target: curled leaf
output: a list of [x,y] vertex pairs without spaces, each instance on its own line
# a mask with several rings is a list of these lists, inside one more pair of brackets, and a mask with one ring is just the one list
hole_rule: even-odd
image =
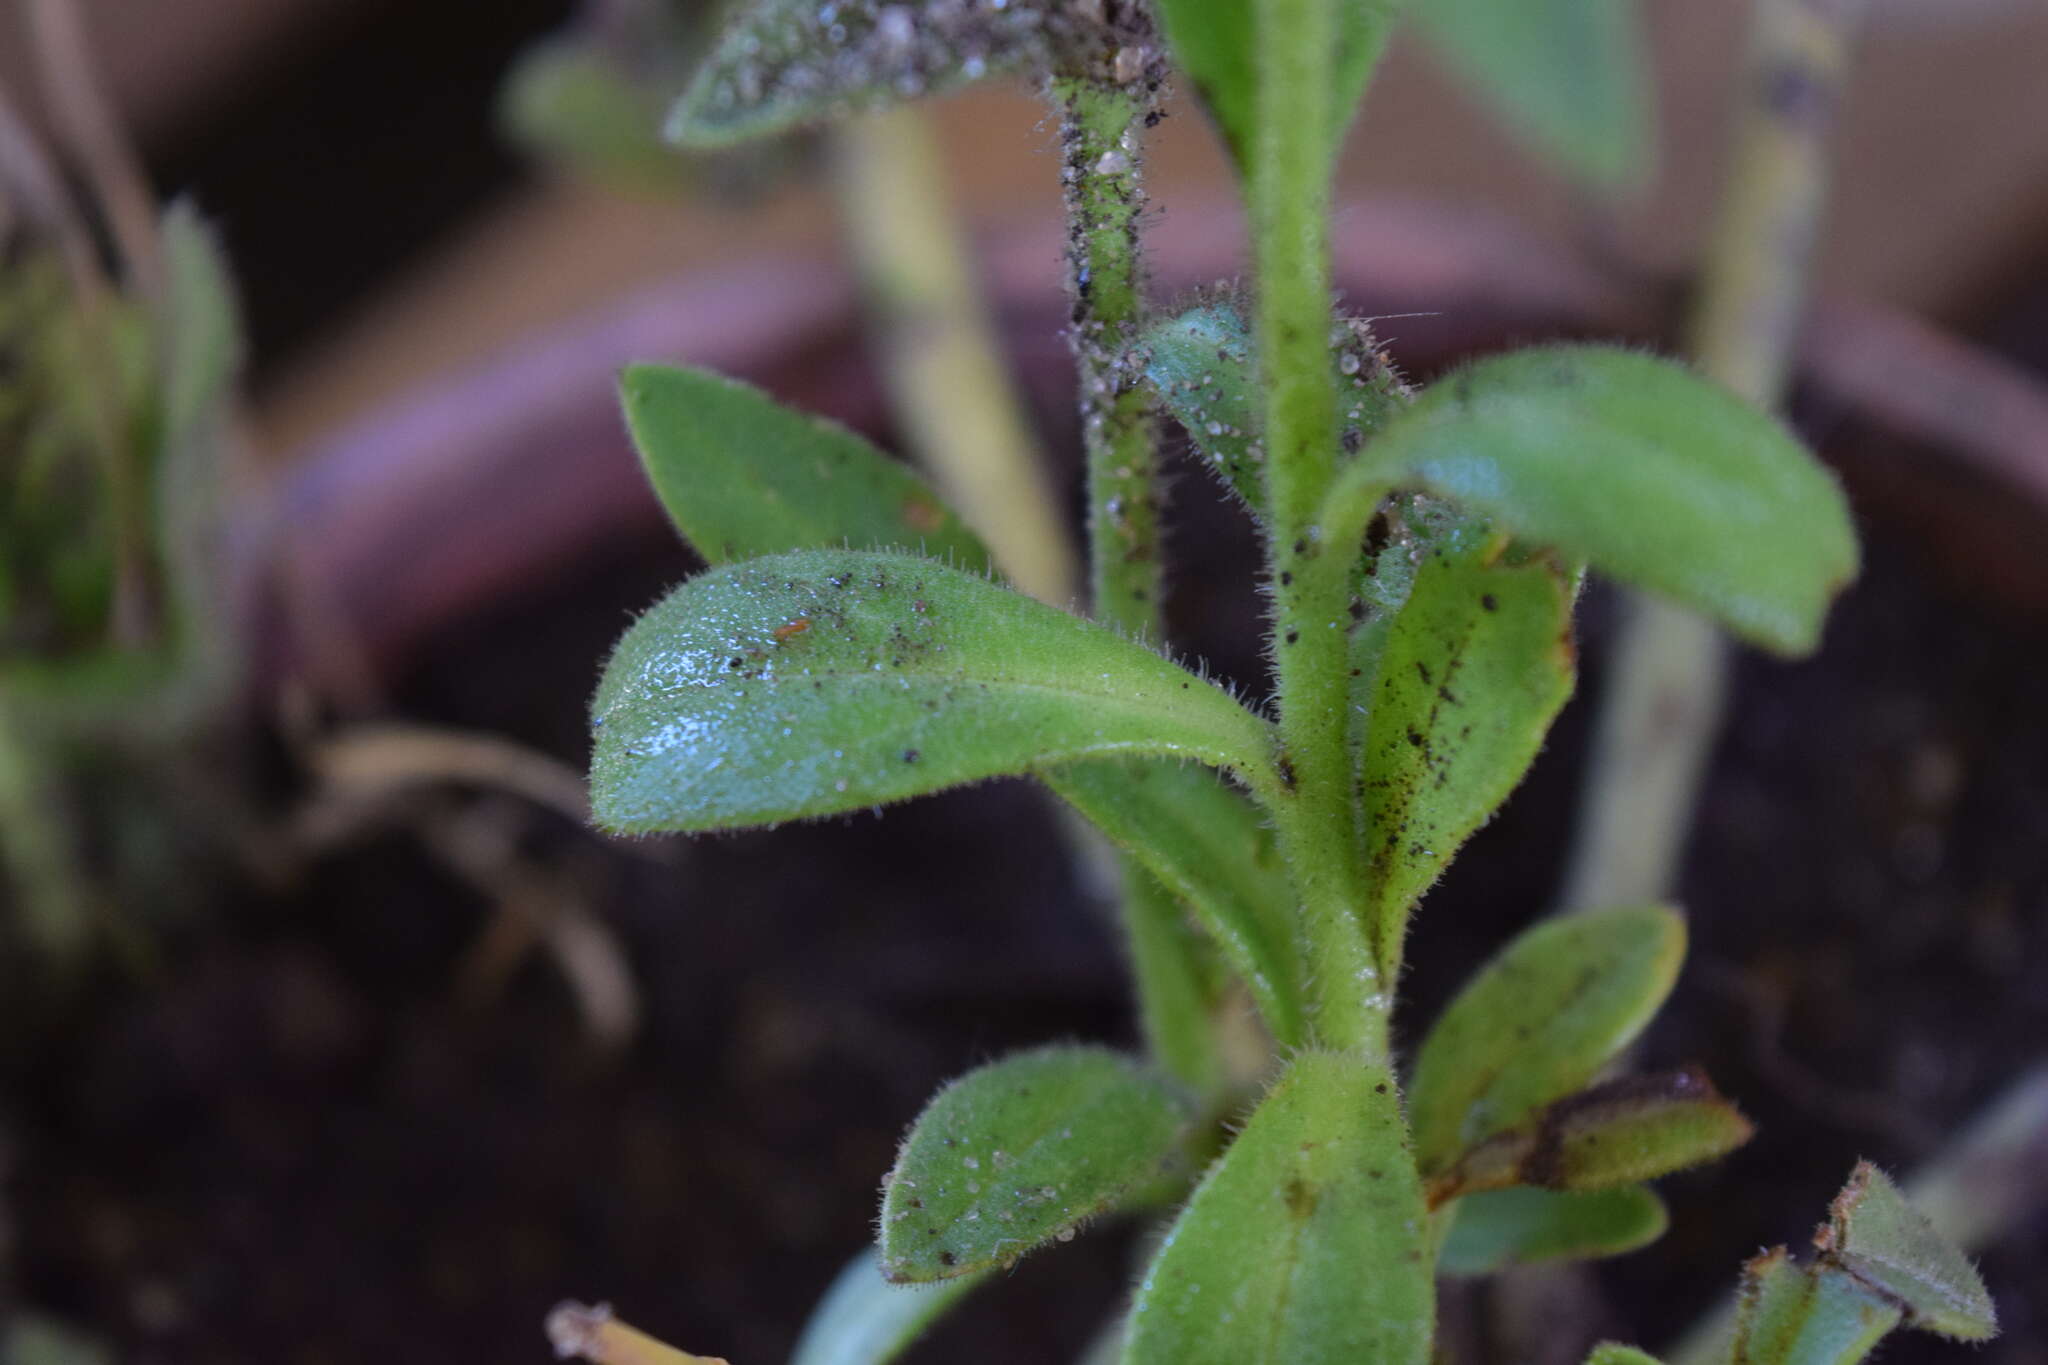
[[1595,1191],[1636,1183],[1718,1158],[1750,1139],[1754,1126],[1697,1071],[1689,1069],[1663,1075],[1622,1078],[1549,1105],[1530,1124],[1492,1138],[1467,1152],[1452,1168],[1429,1183],[1432,1208],[1463,1194],[1523,1185],[1564,1191]]
[[[1198,457],[1243,503],[1262,525],[1266,519],[1262,398],[1249,325],[1236,305],[1219,299],[1192,307],[1149,328],[1143,338],[1147,379],[1176,420],[1183,426]],[[1340,394],[1340,440],[1347,451],[1356,451],[1411,392],[1373,336],[1368,320],[1346,318],[1333,326],[1331,362]]]
[[1746,1265],[1738,1299],[1738,1321],[1730,1365],[1856,1365],[1902,1320],[1899,1307],[1842,1271],[1821,1265],[1802,1267],[1792,1262],[1782,1246],[1756,1257]]
[[1871,1163],[1862,1162],[1831,1206],[1829,1223],[1817,1240],[1826,1258],[1896,1301],[1903,1308],[1909,1325],[1959,1340],[1985,1340],[1997,1335],[1996,1311],[1980,1276],[1959,1249],[1941,1234],[1924,1215],[1909,1205],[1891,1179]]

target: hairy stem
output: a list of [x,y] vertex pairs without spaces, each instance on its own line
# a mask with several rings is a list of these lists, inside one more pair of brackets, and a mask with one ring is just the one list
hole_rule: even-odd
[[[1704,372],[1761,407],[1780,406],[1787,386],[1828,179],[1828,146],[1852,40],[1866,0],[1758,0],[1733,145],[1731,174],[1700,285],[1688,348]],[[1561,904],[1567,910],[1663,899],[1674,887],[1709,749],[1720,728],[1726,684],[1726,643],[1705,619],[1661,602],[1632,597],[1611,652],[1610,682],[1596,725],[1591,772]]]
[[1329,1045],[1385,1052],[1388,1004],[1360,913],[1362,872],[1348,737],[1347,602],[1358,543],[1326,542],[1317,512],[1335,471],[1339,447],[1338,403],[1329,361],[1330,279],[1328,224],[1330,167],[1324,141],[1305,132],[1329,127],[1335,26],[1330,0],[1267,0],[1257,7],[1259,117],[1251,199],[1259,296],[1257,326],[1265,383],[1266,473],[1272,532],[1269,553],[1283,774],[1293,793],[1275,812],[1280,837],[1296,878],[1306,959],[1315,964],[1310,1001],[1315,1038]]
[[1142,381],[1143,359],[1134,348],[1145,318],[1139,221],[1145,204],[1140,167],[1140,137],[1156,101],[1146,83],[1122,83],[1092,75],[1066,75],[1053,80],[1052,96],[1060,112],[1074,347],[1079,371],[1080,399],[1088,472],[1090,575],[1094,616],[1133,634],[1158,638],[1162,575],[1157,469],[1158,421],[1155,398]]
[[926,111],[909,105],[850,121],[834,130],[831,145],[832,176],[894,411],[918,460],[931,470],[945,496],[990,545],[993,555],[1020,589],[1056,606],[1068,606],[1077,588],[1073,557],[1041,458],[976,281],[963,234],[948,198],[941,150]]

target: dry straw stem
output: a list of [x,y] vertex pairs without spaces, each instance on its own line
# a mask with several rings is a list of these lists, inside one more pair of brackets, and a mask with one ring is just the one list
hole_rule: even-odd
[[[1865,0],[1757,0],[1735,131],[1730,174],[1700,285],[1689,348],[1703,372],[1753,403],[1775,409],[1783,400],[1805,304],[1809,267],[1826,196],[1830,136]],[[1610,653],[1610,676],[1597,727],[1580,828],[1560,904],[1568,910],[1653,901],[1670,895],[1692,818],[1705,759],[1721,723],[1726,688],[1726,646],[1710,623],[1683,609],[1634,596]]]
[[973,265],[948,194],[942,152],[927,112],[909,105],[837,124],[831,135],[831,171],[874,343],[878,349],[893,409],[918,460],[931,471],[948,499],[989,543],[994,556],[1020,589],[1054,605],[1069,605],[1078,590],[1073,556],[1023,405],[1007,373],[997,335],[975,282]]
[[614,1318],[609,1304],[589,1306],[571,1301],[557,1305],[547,1316],[544,1327],[559,1359],[580,1358],[594,1365],[728,1365],[722,1358],[703,1357],[682,1352]]

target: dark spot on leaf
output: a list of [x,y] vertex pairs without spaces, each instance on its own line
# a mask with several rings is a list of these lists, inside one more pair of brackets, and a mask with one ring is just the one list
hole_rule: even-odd
[[1292,645],[1297,642],[1299,638],[1299,631],[1290,629],[1285,636],[1285,643]]
[[1283,571],[1279,577],[1279,581],[1282,586],[1291,586],[1293,579],[1293,575],[1287,571]]
[[1290,1212],[1294,1217],[1305,1220],[1314,1213],[1318,1200],[1316,1192],[1305,1183],[1298,1180],[1290,1180],[1285,1190],[1285,1197]]
[[903,750],[902,759],[907,764],[913,764],[920,760],[920,751],[914,748]]
[[941,1250],[938,1255],[938,1259],[942,1265],[950,1267],[957,1263],[957,1258],[953,1252],[945,1250]]
[[1482,594],[1481,605],[1486,612],[1498,611],[1498,602],[1493,594]]

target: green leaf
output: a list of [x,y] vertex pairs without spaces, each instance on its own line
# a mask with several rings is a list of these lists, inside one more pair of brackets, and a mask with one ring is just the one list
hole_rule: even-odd
[[1600,1191],[1647,1180],[1717,1158],[1750,1139],[1754,1126],[1695,1069],[1660,1075],[1628,1077],[1601,1085],[1551,1104],[1525,1126],[1496,1136],[1466,1152],[1448,1171],[1433,1178],[1428,1187],[1432,1208],[1463,1194],[1522,1185],[1565,1191]]
[[589,42],[552,38],[536,44],[518,57],[500,90],[498,118],[511,139],[540,156],[600,180],[633,189],[674,192],[689,185],[687,162],[660,133],[666,99],[635,79],[617,62]]
[[1405,602],[1387,625],[1370,691],[1359,768],[1370,884],[1366,912],[1384,962],[1396,963],[1409,910],[1440,875],[1466,839],[1490,817],[1524,775],[1576,681],[1576,652],[1569,633],[1579,574],[1542,557],[1516,564],[1505,560],[1503,537],[1475,552],[1440,544],[1420,563]]
[[1470,979],[1428,1033],[1418,1053],[1408,1098],[1417,1151],[1425,1172],[1441,1168],[1461,1151],[1520,1124],[1539,1109],[1582,1088],[1643,1029],[1669,994],[1686,950],[1684,919],[1670,908],[1642,907],[1582,913],[1546,920],[1518,936]]
[[1658,1359],[1635,1347],[1611,1342],[1597,1344],[1587,1358],[1585,1365],[1662,1365]]
[[232,273],[215,236],[189,201],[179,200],[164,213],[161,228],[166,265],[167,300],[160,343],[165,360],[163,411],[168,440],[184,440],[219,416],[219,407],[243,362],[244,348]]
[[1044,772],[1044,780],[1189,907],[1249,989],[1274,1035],[1285,1046],[1300,1041],[1303,1026],[1301,971],[1292,930],[1292,892],[1272,838],[1256,805],[1203,768],[1153,761],[1082,763]]
[[1829,1235],[1822,1241],[1827,1258],[1902,1305],[1909,1325],[1959,1340],[1985,1340],[1997,1335],[1996,1309],[1978,1273],[1959,1249],[1939,1233],[1925,1216],[1909,1205],[1890,1178],[1868,1162],[1860,1163],[1830,1209]]
[[1824,1266],[1798,1267],[1780,1246],[1746,1264],[1738,1302],[1738,1323],[1731,1365],[1856,1365],[1901,1319],[1901,1309],[1845,1272]]
[[925,1330],[988,1277],[987,1272],[957,1277],[934,1285],[896,1285],[885,1280],[877,1252],[870,1247],[855,1257],[836,1278],[815,1309],[791,1357],[790,1365],[885,1365],[913,1345]]
[[689,146],[717,146],[897,103],[908,98],[946,93],[989,75],[1043,62],[1049,5],[1021,0],[1000,5],[956,3],[952,0],[903,0],[889,5],[872,0],[745,0],[733,14],[711,54],[669,116],[668,136]]
[[844,545],[857,549],[907,547],[974,571],[987,571],[990,557],[979,539],[914,472],[848,430],[783,406],[752,386],[707,371],[642,365],[624,371],[621,394],[631,434],[659,499],[682,534],[712,564],[798,549]]
[[[1242,0],[1160,0],[1157,7],[1175,59],[1193,83],[1243,173],[1250,165],[1257,132],[1254,7]],[[1332,51],[1334,104],[1331,125],[1323,130],[1327,159],[1334,160],[1390,32],[1397,7],[1395,0],[1336,0],[1338,39]]]
[[1105,631],[933,562],[900,555],[806,552],[734,565],[685,584],[626,636],[598,696],[598,805],[626,828],[696,827],[827,813],[1086,754],[1152,751],[1231,761],[1257,753],[1264,726],[1214,688]]
[[1121,1196],[1150,1180],[1171,1160],[1174,1144],[1191,1117],[1191,1104],[1177,1086],[1130,1058],[1100,1047],[1056,1046],[1014,1055],[962,1076],[941,1090],[912,1127],[886,1184],[880,1222],[881,1262],[890,1280],[929,1282],[1007,1264],[1046,1241],[1071,1239],[1080,1224],[1114,1207]]
[[1197,1189],[1146,1272],[1137,1292],[1125,1362],[1136,1365],[1417,1365],[1429,1360],[1434,1301],[1422,1240],[1427,1220],[1390,1072],[1352,1055],[1321,1052],[1300,1052]]
[[[1238,497],[1263,526],[1268,517],[1262,466],[1264,460],[1262,399],[1250,326],[1234,303],[1217,301],[1195,306],[1146,330],[1142,342],[1147,378],[1167,408],[1188,433],[1195,453]],[[1397,407],[1407,402],[1411,392],[1381,351],[1366,319],[1340,319],[1333,329],[1331,362],[1340,388],[1341,414],[1340,439],[1347,450],[1359,449]]]
[[1362,455],[1343,470],[1324,503],[1323,532],[1334,541],[1363,531],[1387,486],[1423,489],[1451,500],[1520,537],[1590,561],[1596,568],[1702,611],[1743,637],[1784,654],[1802,654],[1816,646],[1826,605],[1857,571],[1857,552],[1845,502],[1835,482],[1779,423],[1677,365],[1632,351],[1600,346],[1553,346],[1482,360],[1431,386],[1417,402],[1394,415]]
[[1635,0],[1428,0],[1411,8],[1433,46],[1463,80],[1493,105],[1503,124],[1578,175],[1599,184],[1619,186],[1642,179],[1654,148],[1654,105],[1651,99],[1646,45]]
[[695,831],[753,826],[865,808],[991,777],[1024,774],[1080,759],[1123,755],[1192,758],[1270,784],[1269,726],[1213,685],[1113,633],[981,579],[914,556],[856,551],[802,551],[717,568],[680,586],[634,625],[616,647],[593,704],[592,804],[598,822],[617,832]]
[[1521,1187],[1476,1193],[1456,1201],[1454,1219],[1439,1258],[1439,1273],[1464,1276],[1491,1275],[1512,1265],[1615,1256],[1644,1247],[1664,1234],[1669,1218],[1659,1197],[1644,1187],[1631,1185],[1595,1192],[1563,1192]]

